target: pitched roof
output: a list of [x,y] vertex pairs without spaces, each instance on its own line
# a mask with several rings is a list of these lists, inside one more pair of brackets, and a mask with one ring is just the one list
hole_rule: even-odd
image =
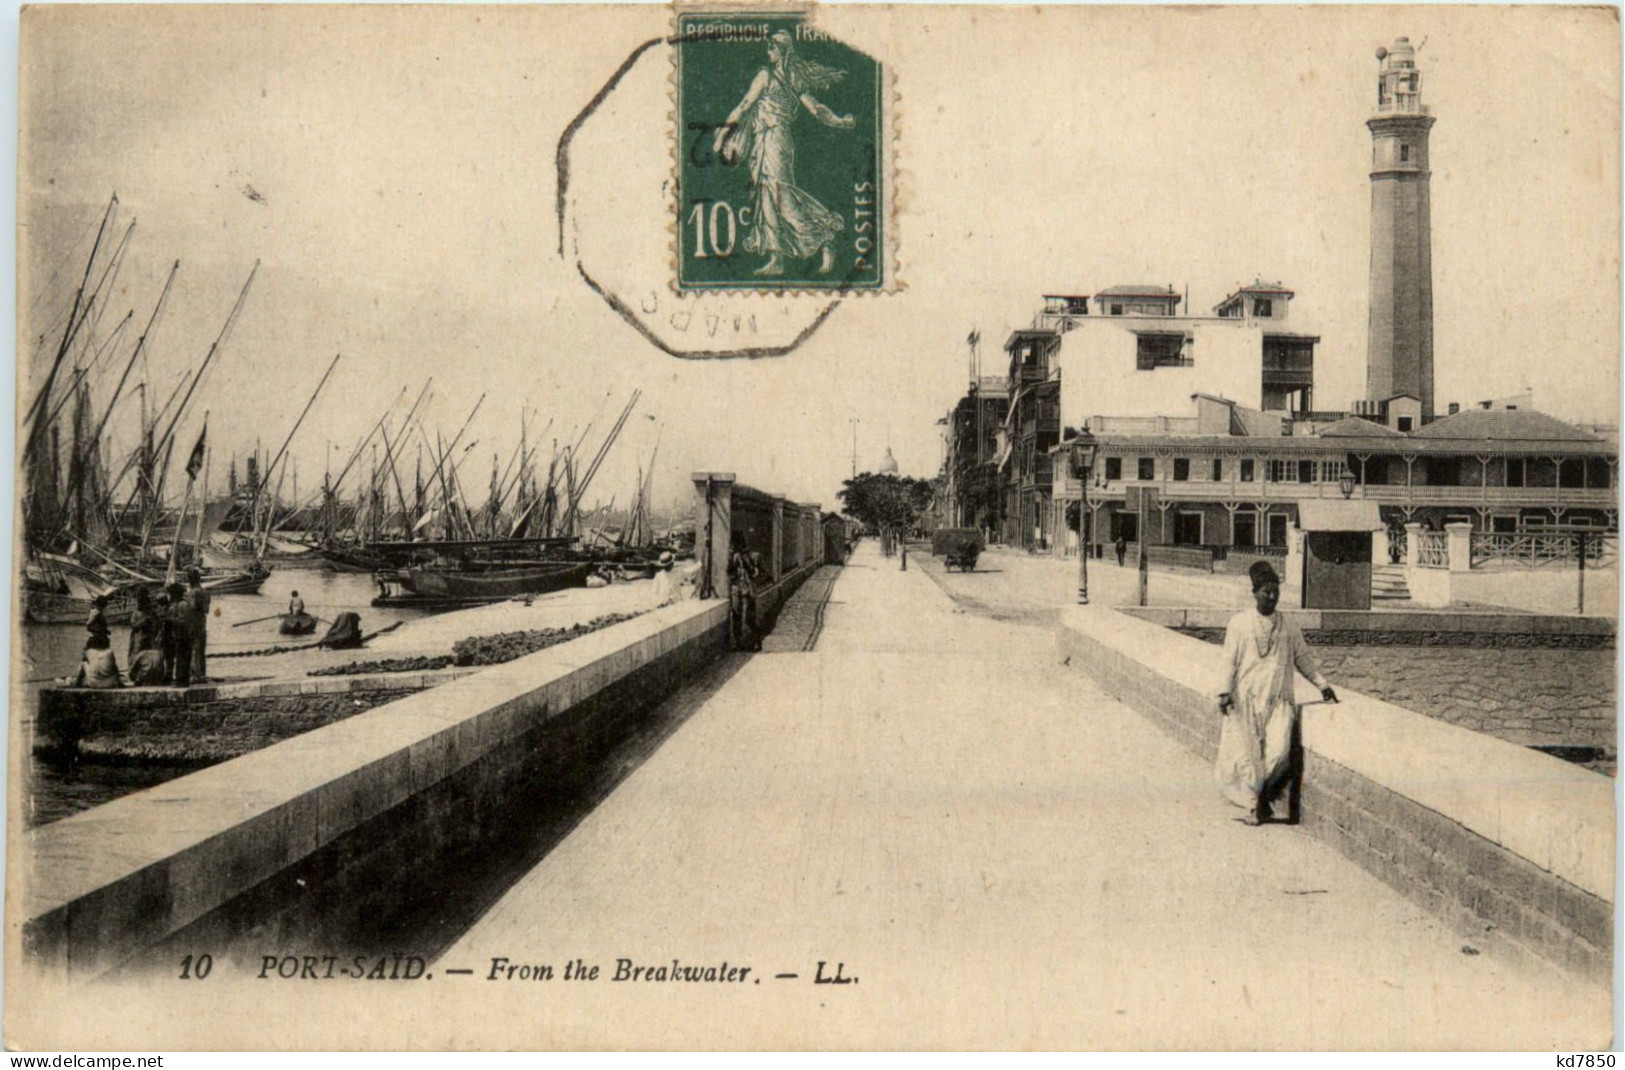
[[1295,296],[1295,292],[1279,283],[1268,284],[1260,280],[1250,285],[1239,287],[1215,306],[1215,310],[1226,306],[1246,295],[1282,295],[1290,298]]
[[1382,424],[1354,416],[1347,416],[1318,431],[1321,437],[1361,437],[1376,436],[1402,437],[1401,433]]
[[1150,284],[1126,284],[1109,287],[1095,294],[1096,297],[1109,296],[1137,296],[1163,298],[1178,297],[1179,293],[1169,286]]
[[1007,351],[1018,342],[1035,339],[1046,340],[1058,340],[1060,336],[1058,332],[1052,328],[1015,328],[1011,333],[1003,347]]
[[1443,439],[1482,439],[1503,441],[1512,440],[1522,441],[1599,442],[1598,437],[1550,416],[1531,410],[1485,410],[1471,409],[1437,420],[1413,432],[1413,437]]

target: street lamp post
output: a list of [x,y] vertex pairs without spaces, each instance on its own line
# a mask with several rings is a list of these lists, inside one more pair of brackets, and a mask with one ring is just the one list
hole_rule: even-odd
[[1089,605],[1087,564],[1089,551],[1086,528],[1088,510],[1087,493],[1089,477],[1098,451],[1098,445],[1086,427],[1072,440],[1070,454],[1072,473],[1080,485],[1078,525],[1079,576],[1078,580],[1077,605]]

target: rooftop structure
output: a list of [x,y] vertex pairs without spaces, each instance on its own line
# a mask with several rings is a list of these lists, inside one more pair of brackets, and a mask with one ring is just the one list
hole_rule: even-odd
[[1280,321],[1286,318],[1290,301],[1295,295],[1293,291],[1284,287],[1278,282],[1271,284],[1258,281],[1249,286],[1239,287],[1214,308],[1214,314],[1222,318],[1258,319]]
[[1094,295],[1097,316],[1174,316],[1181,299],[1180,295],[1170,286],[1160,286],[1149,284],[1124,284],[1110,287]]

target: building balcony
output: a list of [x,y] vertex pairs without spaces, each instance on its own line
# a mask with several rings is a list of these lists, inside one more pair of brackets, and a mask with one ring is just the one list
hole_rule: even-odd
[[[1376,502],[1381,505],[1547,508],[1551,507],[1617,509],[1617,491],[1609,488],[1398,485],[1355,485],[1350,499]],[[1193,501],[1216,501],[1229,500],[1291,502],[1306,499],[1342,500],[1343,494],[1337,483],[1240,482],[1203,480],[1138,482],[1130,480],[1089,487],[1090,499],[1122,497],[1126,486],[1152,487],[1164,500]]]
[[[1513,487],[1497,486],[1379,485],[1355,487],[1355,496],[1385,504],[1441,504],[1519,506],[1539,507],[1553,505],[1573,507],[1613,508],[1617,506],[1617,491],[1611,488]],[[1324,497],[1340,497],[1341,493],[1335,484],[1316,484],[1326,491]]]
[[1035,328],[1064,333],[1075,328],[1079,322],[1088,318],[1087,313],[1079,312],[1060,312],[1047,310],[1038,314],[1035,323]]

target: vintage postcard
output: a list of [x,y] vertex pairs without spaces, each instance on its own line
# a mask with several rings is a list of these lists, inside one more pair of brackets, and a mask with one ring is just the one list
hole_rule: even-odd
[[1615,1043],[1621,40],[1616,9],[1571,7],[1025,7],[748,3],[678,5],[34,5],[22,11],[3,1038],[19,1051],[250,1049],[1600,1049]]

